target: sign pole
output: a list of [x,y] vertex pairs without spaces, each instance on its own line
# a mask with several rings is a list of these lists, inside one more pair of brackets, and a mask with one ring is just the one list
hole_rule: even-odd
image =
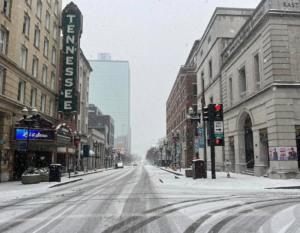
[[212,121],[209,122],[210,130],[210,139],[211,155],[211,167],[212,179],[216,179],[215,166],[215,141],[214,126],[214,122]]

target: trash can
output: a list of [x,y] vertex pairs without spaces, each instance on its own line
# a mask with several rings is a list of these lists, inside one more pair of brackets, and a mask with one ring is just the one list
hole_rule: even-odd
[[50,167],[49,178],[49,182],[55,181],[60,182],[61,182],[61,178],[62,168],[61,164],[51,164]]
[[202,178],[207,178],[207,174],[205,170],[205,164],[203,160],[199,159],[196,159],[192,161],[193,165],[192,164],[193,172],[193,179]]

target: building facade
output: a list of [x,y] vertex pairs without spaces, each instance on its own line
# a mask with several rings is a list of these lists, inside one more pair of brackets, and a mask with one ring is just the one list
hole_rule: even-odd
[[[206,53],[206,57],[198,62],[197,75],[197,82],[201,91],[204,78],[204,90],[206,100],[213,103],[223,103],[224,111],[224,131],[225,147],[216,149],[217,166],[220,170],[225,159],[231,161],[233,170],[238,173],[242,173],[246,171],[252,171],[255,176],[269,175],[270,178],[279,179],[295,178],[299,173],[299,133],[300,117],[299,109],[300,105],[299,78],[299,42],[298,38],[300,34],[299,21],[300,11],[299,4],[278,0],[262,0],[256,9],[225,9],[228,13],[227,20],[231,24],[224,24],[222,28],[225,34],[219,34],[221,30],[213,30],[222,21],[226,21],[226,17],[218,15],[219,10],[217,9],[212,19],[213,24],[208,26],[198,50],[197,57],[201,59],[201,51],[208,49],[213,52],[213,47],[206,46],[209,42],[216,46],[217,54]],[[210,63],[210,57],[216,62],[212,66]],[[216,20],[221,16],[223,20]],[[234,11],[240,13],[230,14]],[[227,35],[232,31],[232,36]],[[198,92],[200,97],[202,93]]]
[[[59,21],[61,14],[62,0],[51,1],[47,0],[29,1],[0,0],[1,11],[0,24],[0,139],[6,141],[5,145],[0,146],[0,155],[10,158],[7,164],[1,161],[1,181],[13,180],[14,167],[16,163],[17,148],[11,143],[14,138],[13,128],[22,116],[21,109],[26,106],[29,109],[36,107],[41,117],[47,119],[55,125],[58,123],[56,110],[57,106],[57,91],[60,41],[59,38]],[[5,148],[10,148],[8,154],[3,153]],[[53,150],[49,149],[49,156],[53,155]]]
[[100,108],[102,112],[106,115],[110,115],[114,119],[115,123],[114,138],[115,136],[115,147],[118,142],[123,142],[126,149],[130,152],[131,144],[130,117],[130,78],[129,61],[97,60],[90,60],[91,68],[92,66],[93,72],[90,78],[90,90],[89,94],[91,102]]
[[[108,162],[107,166],[109,167],[113,166],[113,159],[114,139],[115,139],[114,134],[115,123],[112,117],[108,115],[103,115],[99,108],[93,104],[89,104],[89,128],[97,130],[106,136],[105,137],[106,142],[104,146],[105,149],[106,147],[106,155],[108,158]],[[104,166],[104,162],[102,159],[102,163]]]
[[[197,110],[197,91],[196,74],[192,66],[181,66],[167,101],[166,106],[166,117],[167,131],[166,133],[170,148],[172,150],[171,157],[175,155],[174,145],[172,137],[172,129],[176,133],[178,129],[180,131],[179,140],[181,146],[180,153],[181,166],[185,168],[192,166],[192,161],[194,156],[199,156],[195,153],[194,146],[195,130],[196,126],[190,122],[187,116],[189,107],[191,107],[195,110]],[[166,159],[170,160],[171,158]]]

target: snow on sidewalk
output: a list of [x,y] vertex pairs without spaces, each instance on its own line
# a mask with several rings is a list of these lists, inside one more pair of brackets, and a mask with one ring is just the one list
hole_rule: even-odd
[[[262,177],[256,177],[242,174],[230,173],[231,178],[227,178],[227,172],[216,172],[216,179],[213,180],[211,177],[211,171],[207,171],[207,179],[198,179],[194,180],[193,178],[185,176],[185,169],[181,169],[181,174],[184,176],[178,176],[179,179],[175,179],[176,174],[165,172],[170,176],[164,176],[163,179],[164,184],[170,185],[174,185],[179,184],[186,187],[193,187],[209,189],[214,190],[249,190],[266,190],[266,188],[285,187],[296,186],[300,186],[300,179],[276,180],[268,178]],[[299,192],[299,189],[285,189],[289,191],[293,190]],[[176,173],[180,173],[180,169],[177,169]],[[165,168],[161,169],[165,171]],[[279,190],[283,192],[283,189]],[[166,170],[171,170],[170,168]]]
[[5,182],[0,183],[0,202],[4,203],[3,202],[11,200],[20,198],[24,198],[24,197],[46,192],[48,189],[55,185],[60,184],[68,183],[71,181],[79,181],[83,179],[79,178],[75,178],[77,179],[72,178],[70,179],[67,177],[61,177],[61,182],[41,182],[37,184],[31,184],[23,185],[21,181]]

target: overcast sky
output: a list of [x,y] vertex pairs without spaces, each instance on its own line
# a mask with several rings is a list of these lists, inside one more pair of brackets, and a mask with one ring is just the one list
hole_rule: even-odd
[[[216,7],[229,7],[254,8],[259,4],[259,0],[165,0],[75,0],[74,2],[80,9],[83,15],[83,32],[81,42],[81,47],[87,59],[97,59],[97,52],[111,53],[112,60],[128,60],[131,72],[131,117],[132,139],[132,152],[144,157],[147,150],[166,134],[166,102],[179,69],[185,62],[195,40],[201,38],[204,31]],[[63,9],[70,1],[63,0]]]

